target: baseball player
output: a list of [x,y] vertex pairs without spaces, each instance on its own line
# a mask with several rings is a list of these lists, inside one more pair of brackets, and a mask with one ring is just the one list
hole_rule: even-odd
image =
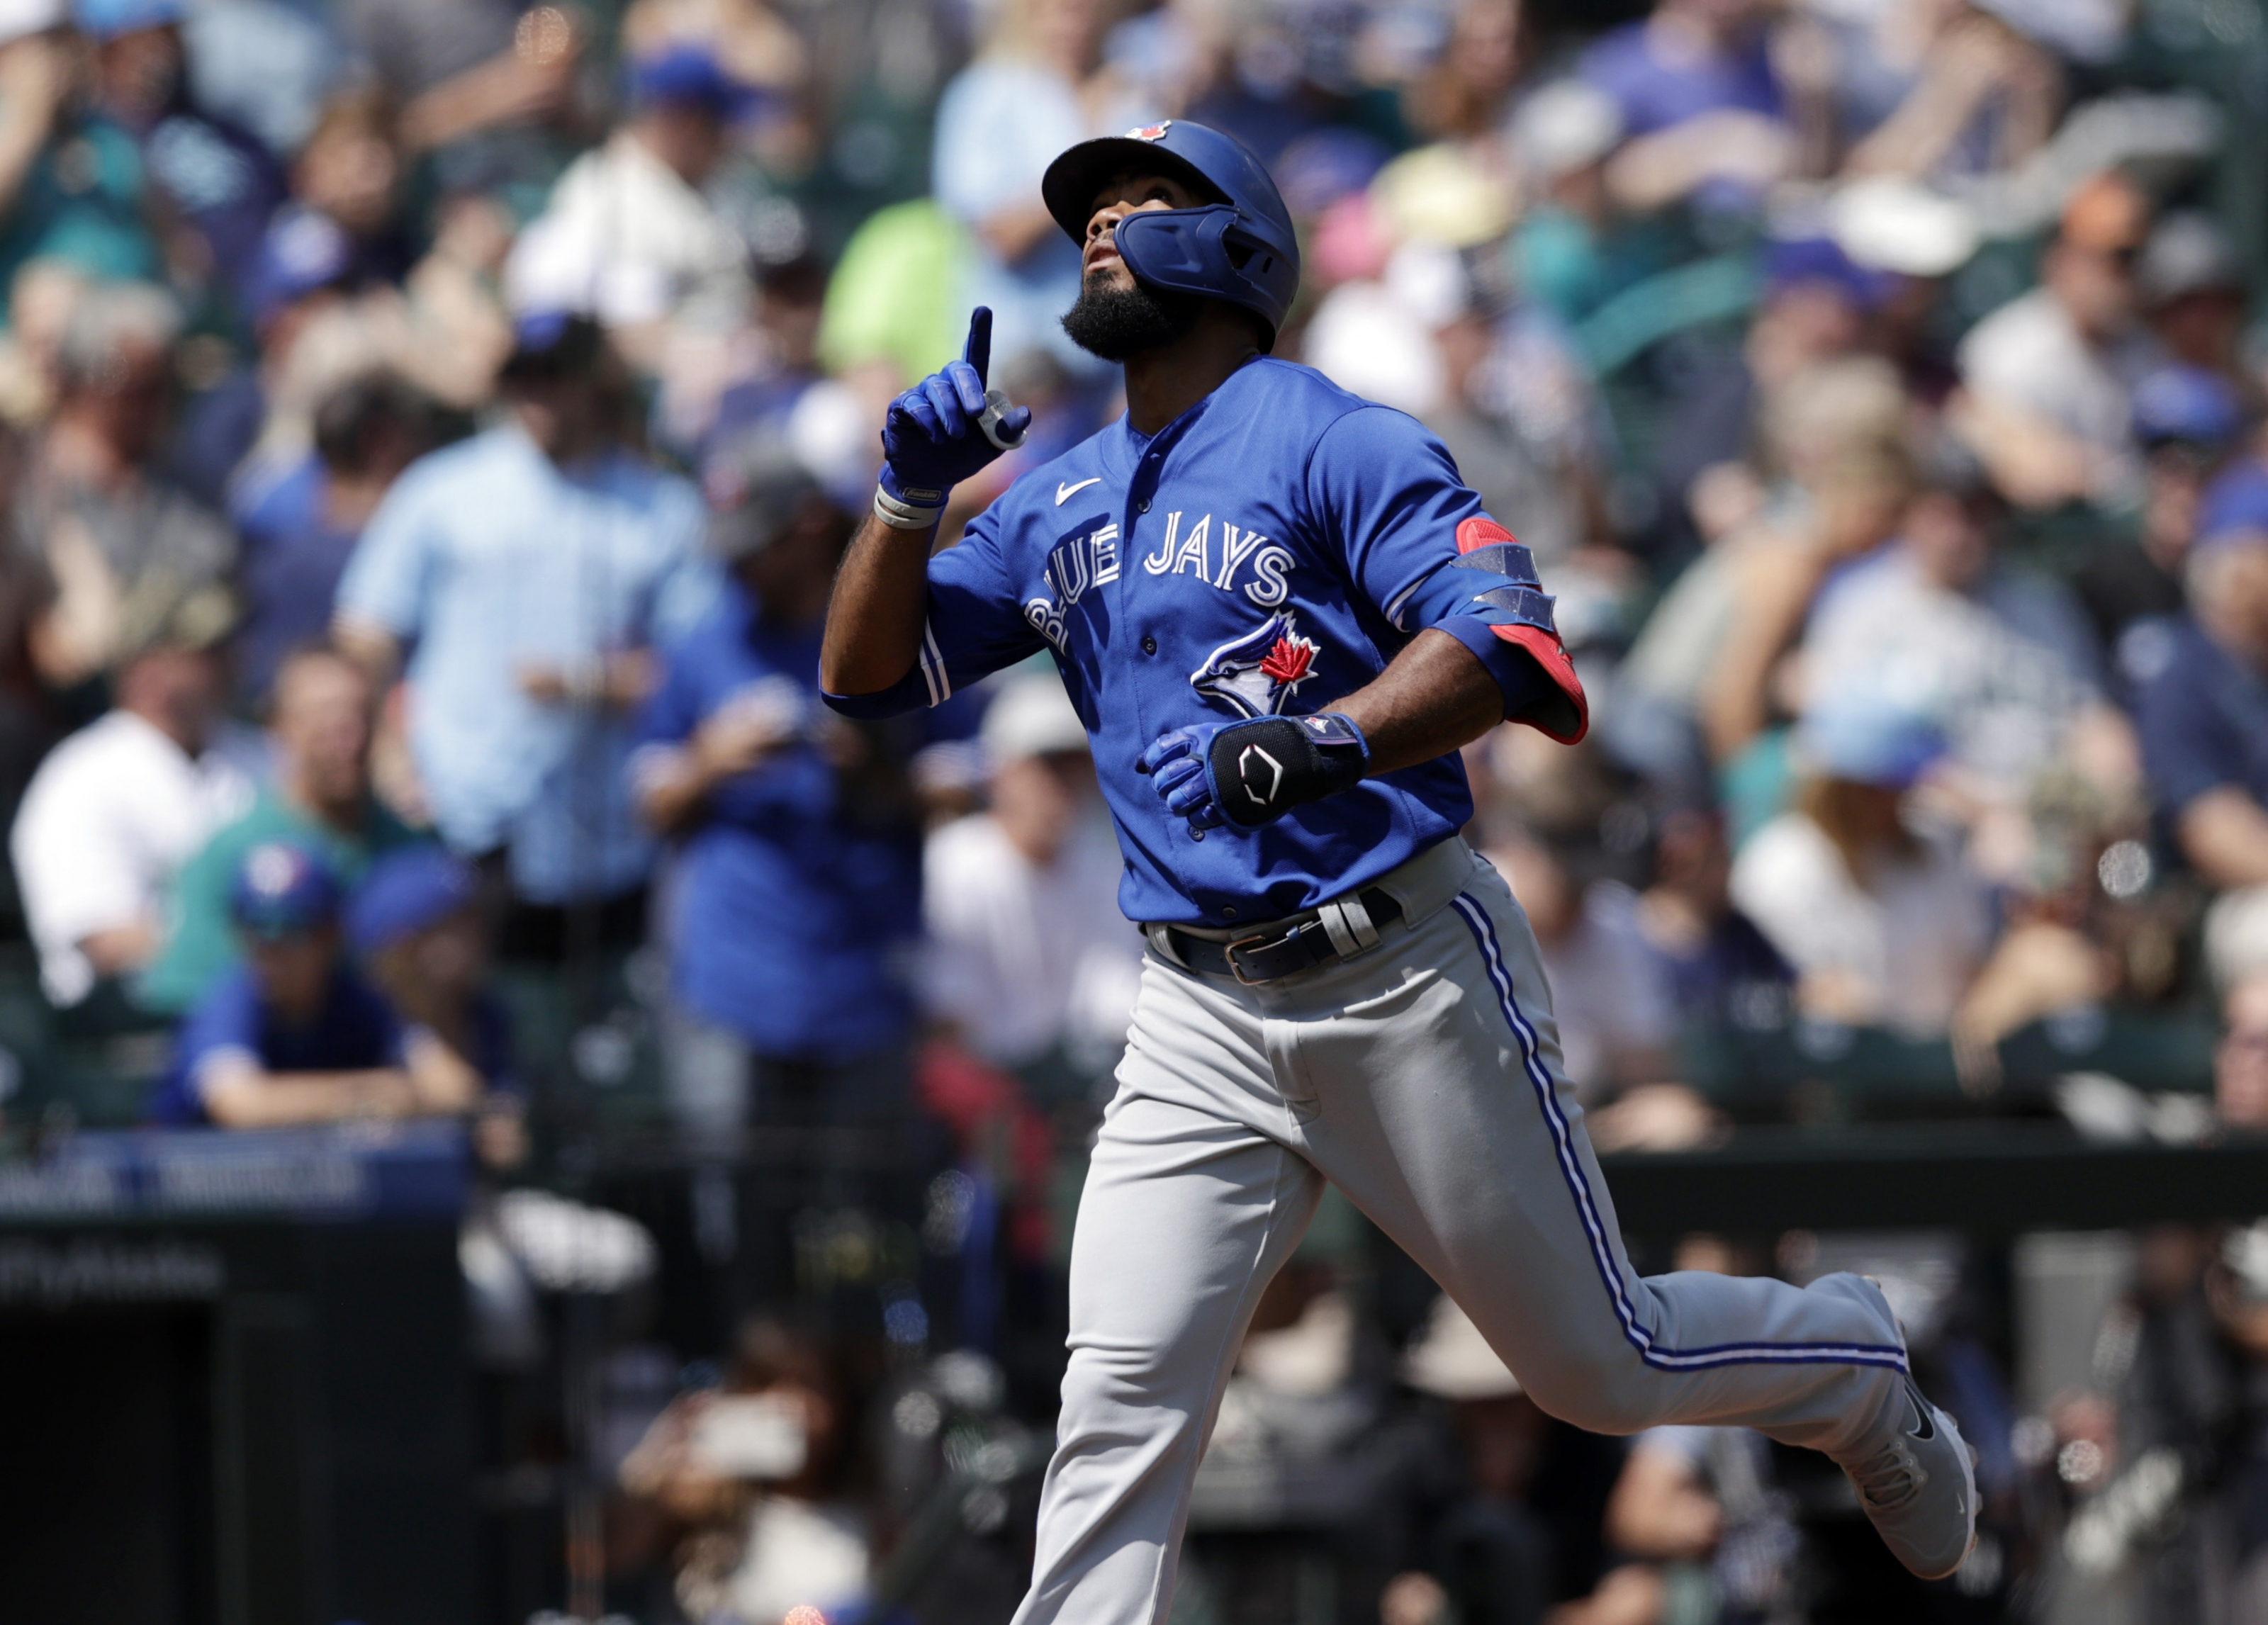
[[1976,1495],[1968,1447],[1910,1379],[1902,1331],[1874,1283],[1842,1274],[1800,1289],[1772,1280],[1633,1273],[1568,1083],[1533,933],[1504,882],[1457,835],[1473,811],[1457,750],[1509,717],[1571,743],[1587,729],[1586,702],[1527,551],[1488,514],[1423,426],[1269,354],[1299,281],[1298,245],[1284,203],[1259,161],[1221,133],[1179,120],[1073,146],[1046,171],[1043,200],[1084,254],[1082,293],[1064,324],[1079,344],[1125,366],[1126,415],[1011,486],[950,550],[930,555],[948,491],[1019,439],[1030,415],[987,391],[990,313],[976,312],[965,355],[890,406],[879,492],[838,575],[821,664],[829,704],[857,717],[928,705],[1036,651],[1049,651],[1086,725],[1126,863],[1120,902],[1149,941],[1129,1047],[1094,1155],[1071,1252],[1070,1358],[1021,1624],[1161,1621],[1167,1614],[1192,1478],[1255,1301],[1300,1238],[1329,1179],[1434,1276],[1545,1409],[1586,1429],[1620,1435],[1665,1423],[1742,1424],[1828,1453],[1851,1474],[1881,1537],[1918,1575],[1949,1574],[1972,1544]]

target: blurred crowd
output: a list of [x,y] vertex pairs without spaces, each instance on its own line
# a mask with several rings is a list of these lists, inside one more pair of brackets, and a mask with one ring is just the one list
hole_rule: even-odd
[[[834,566],[872,488],[885,403],[954,352],[972,305],[996,312],[994,382],[1038,415],[1027,445],[957,491],[944,540],[1010,482],[1115,416],[1116,378],[1063,335],[1079,262],[1038,197],[1045,163],[1079,138],[1177,116],[1231,130],[1269,162],[1302,230],[1307,281],[1276,351],[1423,420],[1539,562],[1597,718],[1580,749],[1507,729],[1469,749],[1477,847],[1507,873],[1543,945],[1567,1065],[1602,1150],[1686,1149],[1742,1123],[1924,1115],[2059,1117],[2091,1136],[2189,1141],[2268,1127],[2268,362],[2252,299],[2268,261],[2249,144],[2268,25],[2246,0],[1668,0],[1600,8],[1469,0],[0,0],[0,812],[10,829],[0,931],[23,952],[0,1107],[17,1142],[102,1113],[38,1077],[43,1057],[98,1054],[148,1120],[224,1128],[461,1115],[497,1182],[561,1155],[588,1122],[557,1101],[651,1060],[659,1123],[692,1173],[689,1245],[725,1276],[734,1353],[618,1451],[618,1567],[666,1573],[652,1616],[772,1623],[799,1602],[924,1596],[920,1619],[1004,1619],[1018,1589],[1014,1536],[1077,1182],[1141,967],[1079,724],[1044,664],[895,724],[846,724],[817,703],[815,654]],[[2088,1383],[2035,1415],[2010,1398],[2004,1290],[1950,1243],[1906,1267],[1913,1328],[1985,1460],[1989,1555],[1926,1598],[1868,1566],[1856,1511],[1750,1435],[1668,1429],[1623,1449],[1548,1424],[1463,1322],[1359,1239],[1286,1270],[1251,1340],[1200,1488],[1187,1617],[1242,1621],[1322,1584],[1331,1617],[1416,1625],[2007,1617],[2049,1566],[2143,1576],[2152,1621],[2268,1618],[2268,1235],[2151,1238]],[[761,1237],[738,1177],[757,1146],[886,1145],[896,1186],[821,1178],[799,1200],[869,1225]],[[817,1281],[887,1277],[871,1349],[785,1312]],[[1811,1254],[1693,1239],[1689,1268],[1824,1269]],[[974,1546],[953,1557],[915,1490],[949,1481]],[[849,1264],[906,1234],[930,1263]],[[921,1367],[869,1353],[962,1349]]]

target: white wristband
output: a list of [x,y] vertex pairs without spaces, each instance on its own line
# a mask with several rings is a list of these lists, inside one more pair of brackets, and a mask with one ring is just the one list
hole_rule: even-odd
[[873,511],[877,518],[886,526],[902,530],[918,531],[929,529],[938,523],[944,511],[944,505],[927,507],[908,503],[891,496],[878,486],[873,497]]

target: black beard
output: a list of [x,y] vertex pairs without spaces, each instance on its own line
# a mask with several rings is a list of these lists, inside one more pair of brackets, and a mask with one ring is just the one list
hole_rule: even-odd
[[1061,320],[1064,331],[1080,348],[1106,361],[1122,363],[1137,354],[1167,346],[1186,335],[1196,326],[1204,301],[1200,297],[1152,287],[1134,280],[1130,288],[1113,288],[1098,277],[1084,281],[1078,300]]

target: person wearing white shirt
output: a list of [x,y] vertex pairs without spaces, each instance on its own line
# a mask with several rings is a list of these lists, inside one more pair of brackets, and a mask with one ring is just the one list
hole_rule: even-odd
[[929,939],[926,1000],[932,1016],[954,1026],[968,1048],[984,1061],[1014,1070],[1060,1054],[1089,1076],[1105,1073],[1123,1045],[1140,967],[1142,939],[1118,908],[1116,890],[1124,866],[1096,795],[1086,729],[1052,672],[1009,677],[986,713],[980,736],[990,769],[990,809],[944,826],[929,836],[924,860],[924,920]]
[[129,656],[117,669],[114,709],[57,746],[32,778],[11,833],[11,855],[48,998],[60,1009],[79,1005],[104,979],[128,975],[145,965],[160,944],[163,896],[178,870],[219,827],[242,815],[254,802],[261,751],[258,736],[220,719],[226,673],[214,637],[183,637],[180,615],[170,636]]
[[2140,496],[2141,464],[2133,436],[2132,394],[2136,385],[2166,358],[2161,346],[2140,324],[2134,265],[2150,229],[2150,202],[2131,182],[2110,173],[2094,178],[2074,192],[2043,262],[2041,285],[1986,315],[1962,340],[1955,356],[1966,396],[1957,410],[1962,433],[1975,445],[2003,492],[2021,507],[2046,509],[2075,499],[2111,506]]
[[1943,737],[1927,719],[1874,695],[1848,692],[1807,716],[1798,738],[1807,768],[1799,806],[1766,823],[1741,849],[1729,877],[1732,898],[1798,973],[1797,1001],[1807,1014],[1851,1025],[1881,1026],[1916,1039],[1944,1035],[1992,946],[1993,925],[1987,888],[1949,842],[1908,823],[1904,795],[1943,751]]
[[506,299],[513,309],[580,308],[594,314],[633,362],[649,371],[665,368],[674,342],[714,345],[746,320],[754,292],[747,243],[703,189],[727,153],[730,121],[751,95],[701,43],[680,42],[630,64],[633,113],[604,144],[581,156],[561,175],[544,211],[521,232],[504,269]]
[[939,209],[967,228],[970,237],[968,278],[961,300],[994,311],[994,355],[1005,362],[1040,349],[1076,377],[1096,377],[1099,364],[1064,335],[1058,319],[1080,291],[1080,257],[1041,202],[1039,181],[1050,157],[1081,139],[1124,129],[1153,110],[1131,99],[1111,76],[1094,72],[1104,9],[1091,0],[1004,0],[992,9],[986,46],[946,87],[938,105],[931,191]]

